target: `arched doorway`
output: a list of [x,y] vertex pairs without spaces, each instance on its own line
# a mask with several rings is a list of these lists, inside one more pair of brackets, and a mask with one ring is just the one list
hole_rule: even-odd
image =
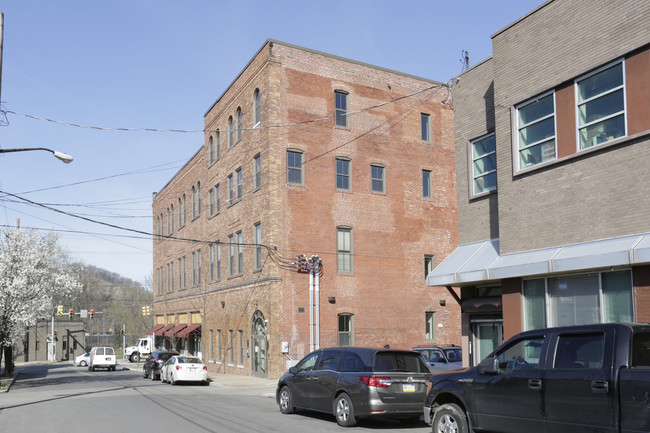
[[251,334],[252,346],[251,367],[252,375],[258,377],[267,377],[267,336],[266,321],[263,314],[259,311],[256,311],[253,316]]

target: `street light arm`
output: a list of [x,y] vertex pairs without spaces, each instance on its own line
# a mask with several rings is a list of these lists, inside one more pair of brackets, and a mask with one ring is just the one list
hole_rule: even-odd
[[58,159],[65,163],[69,163],[73,161],[73,157],[67,154],[61,152],[55,151],[51,149],[39,147],[40,148],[24,148],[2,149],[0,147],[0,153],[20,152],[31,151],[41,150],[46,151],[51,153]]

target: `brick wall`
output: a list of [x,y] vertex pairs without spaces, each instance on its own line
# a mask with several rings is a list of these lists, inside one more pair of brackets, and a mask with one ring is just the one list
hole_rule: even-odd
[[[324,265],[320,285],[320,346],[337,345],[339,313],[353,313],[356,345],[410,347],[425,341],[425,311],[435,311],[437,342],[460,344],[460,309],[445,288],[430,288],[425,285],[424,254],[434,255],[436,265],[454,249],[457,241],[452,110],[441,102],[447,98],[448,90],[434,82],[270,40],[205,115],[206,130],[221,130],[221,159],[209,167],[206,151],[211,132],[206,132],[205,145],[154,199],[154,215],[158,215],[185,192],[190,210],[191,185],[202,182],[202,215],[173,234],[190,240],[154,240],[154,269],[185,254],[191,277],[191,252],[202,247],[203,285],[156,296],[156,314],[202,311],[203,358],[209,360],[209,332],[242,329],[245,342],[250,342],[252,316],[259,311],[267,321],[269,377],[277,377],[285,370],[285,362],[298,359],[309,352],[309,275],[285,269],[280,264],[295,261],[296,254],[319,255]],[[262,227],[262,243],[273,249],[270,257],[264,248],[262,271],[254,270],[254,247],[244,247],[244,273],[228,276],[228,235],[242,230],[244,243],[253,243],[253,225],[259,221]],[[338,274],[336,263],[336,226],[353,228],[354,273]],[[196,243],[191,240],[222,241],[222,281],[209,282],[207,271],[209,257],[208,242]],[[304,152],[304,185],[287,184],[286,149]],[[349,96],[350,128],[335,128],[333,119],[335,90],[345,90]],[[345,157],[351,161],[351,191],[341,192],[336,189],[335,157]],[[237,107],[243,108],[243,140],[227,149],[227,118],[236,114]],[[240,202],[227,206],[227,177],[241,166],[243,175],[243,195]],[[386,194],[370,192],[370,164],[380,164],[386,168]],[[217,359],[209,367],[225,373],[252,374],[249,357],[242,367]],[[221,214],[208,217],[208,190],[217,183],[221,185]],[[252,99],[255,88],[261,91],[262,123],[252,129]],[[252,158],[259,153],[262,163],[262,188],[252,189]],[[431,143],[424,143],[420,137],[420,113],[431,114]],[[433,198],[422,198],[422,170],[432,171]],[[282,342],[288,343],[290,353],[281,353]]]

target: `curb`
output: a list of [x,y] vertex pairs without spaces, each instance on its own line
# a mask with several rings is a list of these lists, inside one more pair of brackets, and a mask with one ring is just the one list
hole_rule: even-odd
[[6,386],[1,388],[0,389],[0,393],[4,393],[8,392],[11,387],[20,373],[19,370],[14,370],[14,376],[6,380],[2,380],[1,382],[6,384]]

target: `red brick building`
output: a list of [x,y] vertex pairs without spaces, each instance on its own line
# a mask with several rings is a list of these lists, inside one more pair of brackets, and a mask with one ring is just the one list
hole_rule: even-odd
[[[427,342],[460,343],[460,310],[450,292],[426,288],[425,276],[455,248],[457,236],[453,117],[447,86],[436,82],[276,41],[268,40],[205,115],[205,143],[171,181],[154,197],[154,305],[157,335],[165,334],[167,346],[200,354],[213,372],[278,377],[290,363],[299,359],[315,347],[346,345],[406,347]],[[321,264],[319,270],[297,272],[298,254]]]

